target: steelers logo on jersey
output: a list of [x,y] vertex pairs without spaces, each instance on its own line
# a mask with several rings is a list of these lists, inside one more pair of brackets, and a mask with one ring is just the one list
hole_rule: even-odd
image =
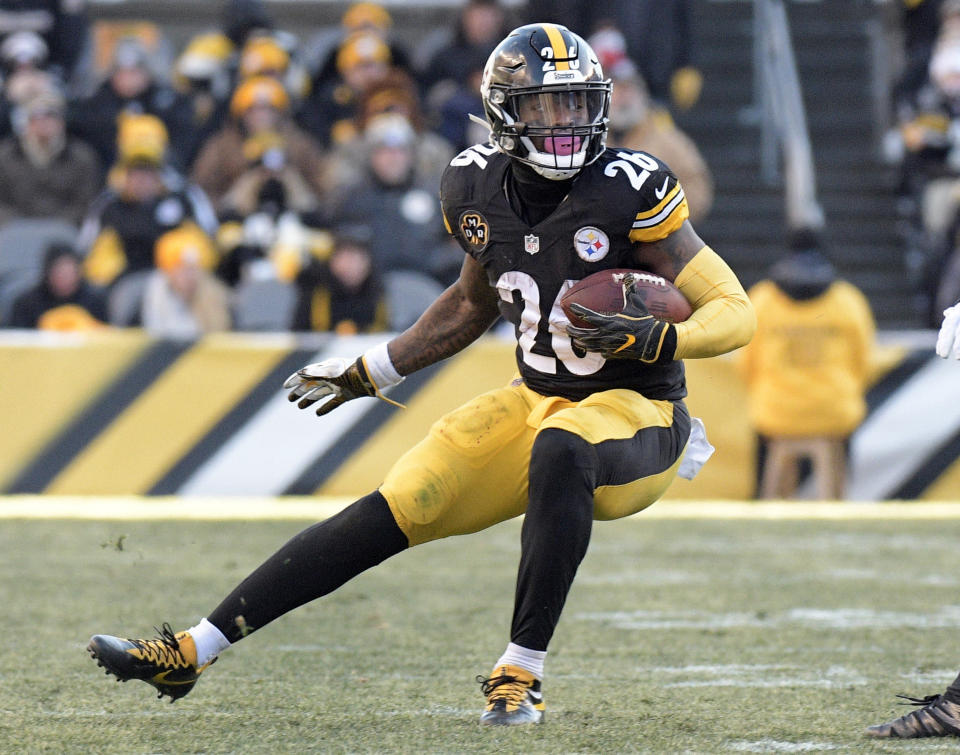
[[460,216],[459,227],[463,239],[472,247],[477,251],[481,251],[486,248],[489,241],[489,226],[486,220],[479,212],[473,211],[466,211]]
[[588,262],[598,261],[604,258],[610,250],[610,244],[608,236],[601,229],[591,226],[586,226],[575,232],[574,239],[574,246],[579,257]]

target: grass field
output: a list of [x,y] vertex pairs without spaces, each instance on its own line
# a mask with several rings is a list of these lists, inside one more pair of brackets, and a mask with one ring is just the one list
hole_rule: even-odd
[[281,618],[226,653],[189,696],[174,705],[158,701],[144,683],[115,684],[86,656],[85,641],[96,631],[148,637],[163,620],[181,629],[208,612],[235,583],[305,523],[297,520],[214,521],[11,519],[0,521],[3,644],[0,649],[0,753],[107,753],[500,752],[515,753],[956,752],[958,739],[880,742],[863,738],[862,728],[903,712],[893,695],[939,693],[960,668],[960,508],[949,505],[916,519],[902,508],[834,504],[841,517],[782,518],[761,507],[732,517],[672,516],[670,505],[659,504],[645,516],[599,525],[551,649],[545,682],[546,724],[532,729],[487,729],[476,725],[483,699],[473,676],[487,673],[507,640],[520,525],[512,521],[475,536],[430,544],[401,555],[328,597]]

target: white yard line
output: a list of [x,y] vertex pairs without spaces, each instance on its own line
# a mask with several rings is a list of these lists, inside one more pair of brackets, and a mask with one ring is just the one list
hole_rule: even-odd
[[[236,495],[232,496],[74,496],[13,495],[0,497],[0,519],[82,519],[163,520],[196,519],[219,520],[323,519],[333,515],[355,499],[349,497]],[[863,520],[945,520],[960,519],[960,503],[944,502],[825,503],[815,502],[795,502],[673,501],[658,503],[633,517],[642,519]]]

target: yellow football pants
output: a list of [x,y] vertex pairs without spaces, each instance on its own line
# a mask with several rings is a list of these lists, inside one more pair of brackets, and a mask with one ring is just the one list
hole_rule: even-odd
[[527,505],[529,467],[534,440],[541,429],[557,428],[576,434],[594,446],[602,467],[594,498],[594,519],[606,520],[620,518],[642,510],[661,497],[675,477],[689,433],[689,417],[683,402],[652,401],[633,391],[616,389],[594,394],[580,402],[541,396],[516,380],[508,386],[482,394],[438,420],[423,440],[395,462],[380,489],[411,546],[444,537],[475,532],[524,513]]

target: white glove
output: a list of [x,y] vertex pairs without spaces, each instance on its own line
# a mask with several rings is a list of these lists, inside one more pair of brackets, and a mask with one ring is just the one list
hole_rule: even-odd
[[960,303],[944,310],[944,317],[939,332],[936,345],[936,354],[943,358],[949,358],[960,359]]
[[324,399],[328,399],[316,409],[317,416],[323,416],[347,401],[364,396],[376,396],[379,392],[367,374],[361,357],[354,362],[341,358],[331,358],[318,363],[310,364],[293,373],[283,384],[284,389],[293,389],[288,396],[290,402],[298,401],[299,409],[305,409]]

